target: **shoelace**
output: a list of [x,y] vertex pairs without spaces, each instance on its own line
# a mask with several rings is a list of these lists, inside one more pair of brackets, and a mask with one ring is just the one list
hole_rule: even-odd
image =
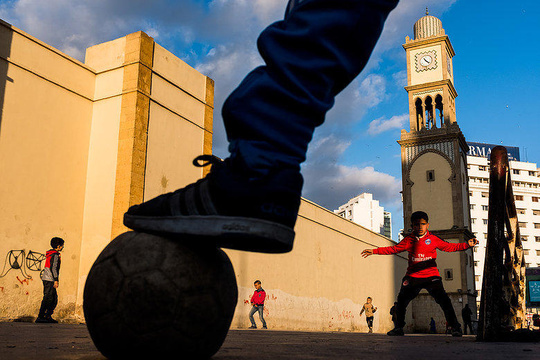
[[[210,165],[220,164],[224,161],[218,157],[214,155],[208,155],[204,154],[206,155],[200,155],[196,157],[193,161],[193,165],[197,167],[204,167]],[[199,163],[202,161],[204,163]]]

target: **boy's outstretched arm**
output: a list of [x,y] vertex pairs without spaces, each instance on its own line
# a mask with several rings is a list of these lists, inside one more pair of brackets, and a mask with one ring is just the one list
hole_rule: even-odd
[[439,243],[437,247],[440,250],[447,252],[463,251],[473,247],[479,243],[479,241],[475,238],[471,239],[470,239],[465,243],[450,243],[440,239]]
[[387,255],[399,253],[407,250],[410,244],[410,241],[407,237],[400,242],[394,246],[386,247],[380,247],[372,249],[366,249],[361,253],[362,257],[366,258],[374,254],[383,255]]

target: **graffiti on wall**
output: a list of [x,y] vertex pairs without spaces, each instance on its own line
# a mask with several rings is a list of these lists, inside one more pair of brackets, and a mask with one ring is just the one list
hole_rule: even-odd
[[28,271],[35,271],[41,274],[43,262],[45,259],[45,255],[41,253],[36,252],[29,250],[27,254],[25,250],[10,250],[7,254],[5,260],[3,268],[0,274],[0,278],[6,276],[11,270],[20,271],[24,279],[32,279],[32,276],[28,274]]

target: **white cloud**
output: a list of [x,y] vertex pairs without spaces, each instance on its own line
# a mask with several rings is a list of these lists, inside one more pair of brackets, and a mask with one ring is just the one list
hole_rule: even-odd
[[353,197],[365,192],[373,193],[375,199],[380,200],[383,206],[395,206],[400,203],[401,181],[393,176],[377,171],[371,166],[363,167],[339,165],[338,161],[343,152],[349,147],[350,143],[331,135],[313,143],[308,154],[308,161],[304,164],[302,169],[305,179],[305,184],[303,196],[329,209],[335,209]]
[[368,132],[369,135],[377,135],[383,132],[395,129],[399,129],[403,128],[409,118],[409,114],[398,115],[394,116],[389,119],[384,118],[380,118],[372,121],[369,125]]

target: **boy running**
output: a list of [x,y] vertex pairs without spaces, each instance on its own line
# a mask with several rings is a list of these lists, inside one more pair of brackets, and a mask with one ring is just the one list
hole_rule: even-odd
[[378,308],[373,306],[371,297],[368,297],[366,303],[364,304],[362,309],[360,313],[360,317],[365,310],[366,316],[366,320],[368,327],[368,332],[371,333],[373,332],[373,324],[374,314]]
[[361,253],[364,258],[374,254],[385,255],[400,253],[405,251],[409,251],[407,273],[403,279],[398,298],[396,309],[397,319],[395,328],[386,334],[393,336],[404,336],[403,328],[405,324],[405,315],[407,306],[419,293],[422,289],[426,289],[443,310],[447,321],[451,327],[453,336],[462,336],[461,326],[458,321],[450,299],[444,289],[436,263],[437,249],[447,252],[463,251],[478,244],[477,239],[471,239],[466,243],[449,243],[428,232],[429,224],[428,216],[425,212],[417,211],[412,214],[411,219],[413,233],[394,246],[371,249],[366,249]]

